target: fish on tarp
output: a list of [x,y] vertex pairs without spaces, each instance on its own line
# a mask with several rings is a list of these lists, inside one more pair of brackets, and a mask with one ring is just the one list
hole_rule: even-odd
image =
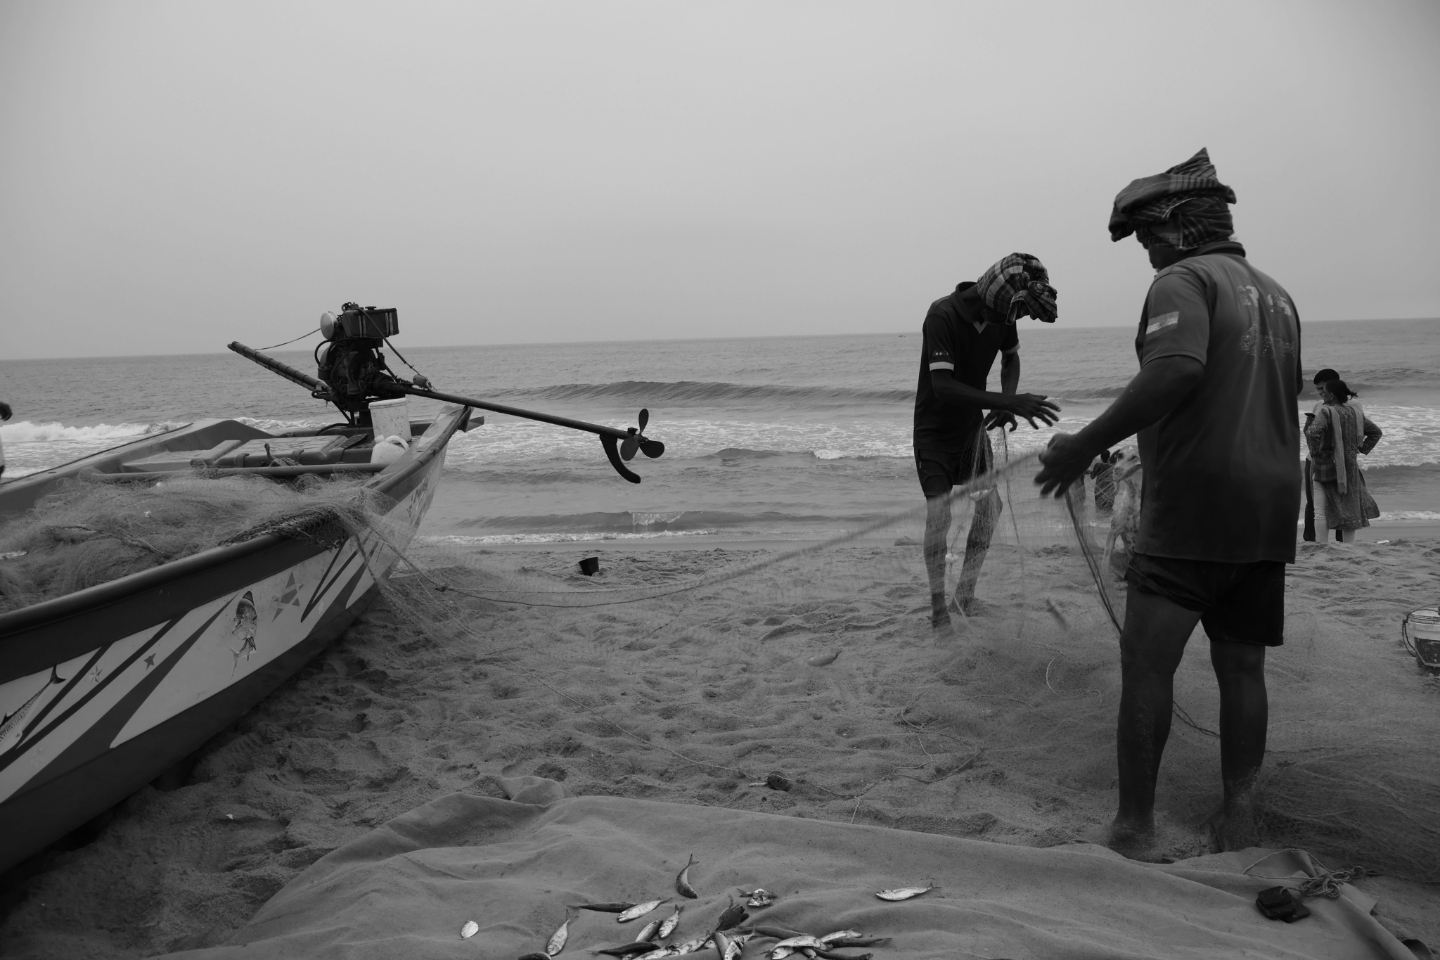
[[714,945],[717,956],[717,960],[726,960],[726,956],[731,947],[731,942],[721,931],[717,930],[712,935],[711,939]]
[[545,954],[552,958],[562,951],[568,938],[568,927],[569,919],[567,915],[566,920],[556,930],[551,936],[547,942],[545,950]]
[[768,953],[769,960],[783,960],[802,948],[824,949],[825,945],[816,937],[809,935],[801,935],[782,940],[771,947]]
[[683,907],[677,905],[673,914],[665,919],[660,925],[658,932],[658,939],[666,939],[677,927],[682,913]]
[[669,902],[668,898],[637,903],[619,913],[616,921],[622,923],[631,921],[651,912],[664,903]]
[[844,938],[857,937],[861,935],[859,931],[849,929],[845,929],[824,935],[817,938],[824,944],[830,944],[834,941]]
[[676,947],[670,946],[662,946],[648,953],[639,956],[634,960],[659,960],[663,958],[677,955],[680,951]]
[[636,941],[654,941],[661,924],[661,920],[656,919],[645,925],[636,936]]
[[923,887],[909,887],[884,890],[875,893],[878,898],[889,901],[901,901],[913,898],[938,888],[935,884]]
[[716,923],[716,930],[729,930],[748,918],[748,914],[742,906],[734,903],[732,897],[729,905],[722,913]]
[[767,907],[775,903],[777,899],[776,896],[763,888],[758,888],[748,894],[744,894],[747,898],[746,905],[753,908],[760,908]]
[[459,934],[461,939],[467,939],[475,935],[479,930],[479,926],[477,922],[471,920],[464,923]]
[[688,881],[688,869],[697,862],[691,853],[688,858],[687,864],[679,873],[676,878],[675,885],[677,892],[682,896],[693,899],[698,899],[698,895]]

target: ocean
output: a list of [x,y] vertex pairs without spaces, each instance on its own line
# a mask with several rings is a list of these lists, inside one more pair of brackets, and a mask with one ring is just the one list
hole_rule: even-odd
[[[920,501],[911,452],[911,419],[921,340],[915,331],[898,334],[427,348],[406,348],[403,335],[393,342],[441,390],[621,427],[634,424],[642,406],[651,412],[647,435],[667,444],[664,458],[631,463],[645,482],[632,486],[613,473],[595,436],[499,415],[451,444],[444,483],[421,534],[454,544],[551,543],[691,537],[731,540],[824,537]],[[137,436],[203,417],[235,417],[264,428],[325,424],[340,418],[304,390],[229,352],[207,355],[0,361],[0,397],[14,407],[14,419],[0,427],[8,462],[6,479],[67,461]],[[1306,373],[1325,366],[1338,369],[1386,436],[1363,464],[1384,523],[1440,520],[1440,320],[1314,322],[1303,327]],[[1133,327],[1066,329],[1021,321],[1021,391],[1047,394],[1062,405],[1061,421],[1052,429],[1021,428],[1006,438],[1012,453],[1040,449],[1054,430],[1074,431],[1102,411],[1134,373]],[[314,370],[308,349],[271,352],[301,369]],[[412,401],[413,417],[437,409],[430,401]],[[1315,401],[1309,390],[1297,402],[1297,417]],[[223,338],[255,339],[239,328],[225,330]],[[990,387],[998,389],[998,361]]]

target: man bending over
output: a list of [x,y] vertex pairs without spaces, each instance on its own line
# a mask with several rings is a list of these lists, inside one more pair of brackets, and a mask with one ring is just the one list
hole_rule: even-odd
[[[1056,291],[1048,283],[1048,272],[1037,258],[1014,252],[986,270],[976,282],[961,282],[953,293],[933,302],[923,324],[923,344],[914,415],[914,453],[922,490],[928,502],[924,551],[931,594],[931,624],[937,630],[951,627],[945,587],[945,557],[951,518],[950,489],[983,474],[992,467],[993,455],[986,430],[997,426],[1015,428],[1017,414],[1036,428],[1036,419],[1052,425],[1060,408],[1042,396],[1017,393],[1020,371],[1016,319],[1026,315],[1048,323],[1056,320]],[[955,599],[962,614],[972,613],[975,587],[1002,503],[993,489],[977,501]],[[987,392],[988,377],[997,354],[1002,354],[1001,393]]]
[[1202,150],[1188,161],[1155,176],[1134,181],[1117,196],[1110,224],[1113,241],[1135,232],[1157,272],[1144,304],[1135,343],[1141,369],[1110,408],[1076,435],[1059,434],[1051,440],[1035,482],[1058,495],[1080,477],[1096,454],[1137,432],[1144,489],[1136,547],[1125,574],[1129,589],[1121,642],[1122,689],[1117,734],[1119,801],[1108,844],[1123,854],[1142,857],[1154,843],[1154,804],[1157,773],[1171,724],[1173,676],[1197,621],[1204,627],[1220,692],[1220,755],[1225,805],[1209,822],[1220,849],[1239,849],[1255,843],[1252,790],[1265,754],[1268,714],[1264,669],[1266,649],[1283,641],[1285,565],[1294,561],[1300,489],[1300,442],[1295,403],[1301,386],[1299,317],[1286,290],[1248,262],[1244,248],[1234,240],[1230,205],[1236,200]]

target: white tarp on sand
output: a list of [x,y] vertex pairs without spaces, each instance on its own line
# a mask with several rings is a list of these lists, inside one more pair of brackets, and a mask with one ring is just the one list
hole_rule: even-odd
[[[540,950],[565,917],[567,904],[672,898],[686,907],[673,942],[706,933],[732,896],[763,886],[780,898],[747,921],[820,934],[848,927],[890,942],[863,950],[884,958],[1312,958],[1413,960],[1414,954],[1369,915],[1373,902],[1349,886],[1340,899],[1309,898],[1313,916],[1291,924],[1264,919],[1253,904],[1258,891],[1315,869],[1309,858],[1296,852],[1227,854],[1162,865],[1140,864],[1087,844],[1044,849],[726,809],[600,796],[563,799],[558,783],[525,777],[508,801],[455,793],[414,809],[317,861],[272,898],[228,945],[171,956],[202,960],[253,958],[474,958],[509,960]],[[573,912],[562,960],[631,940],[648,917],[620,926],[612,913]],[[918,899],[892,903],[875,898],[876,890],[928,883],[939,887]],[[681,900],[674,879],[692,852],[698,862],[688,876],[701,899]],[[774,940],[756,936],[743,955],[760,958]],[[480,933],[462,941],[461,926],[473,918]],[[669,903],[651,916],[668,916]]]

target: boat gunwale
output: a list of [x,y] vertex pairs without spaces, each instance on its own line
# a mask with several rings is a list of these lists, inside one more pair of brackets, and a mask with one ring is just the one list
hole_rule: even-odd
[[[18,634],[120,603],[170,581],[194,576],[257,555],[293,539],[278,533],[266,533],[242,542],[218,546],[113,580],[0,615],[0,645]],[[467,418],[470,407],[454,406],[450,415],[450,421],[427,449],[417,454],[410,453],[395,462],[393,472],[388,468],[367,482],[366,486],[385,495],[424,468],[445,448]],[[97,647],[106,641],[96,640]],[[202,603],[211,598],[196,601]]]

